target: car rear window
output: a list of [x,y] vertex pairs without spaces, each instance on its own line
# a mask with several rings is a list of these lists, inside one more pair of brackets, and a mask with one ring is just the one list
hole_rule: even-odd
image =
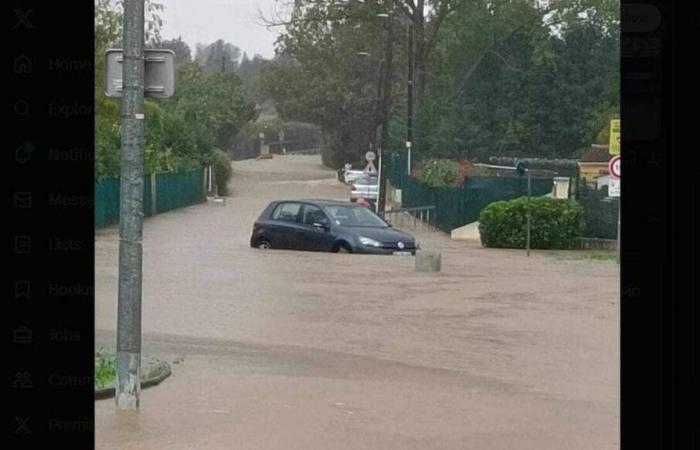
[[300,203],[286,202],[278,205],[273,212],[271,216],[272,220],[277,220],[287,222],[301,222],[300,213],[301,205]]

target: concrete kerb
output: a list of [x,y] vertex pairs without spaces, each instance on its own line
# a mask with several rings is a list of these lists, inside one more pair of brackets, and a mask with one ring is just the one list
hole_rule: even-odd
[[[157,385],[170,376],[172,372],[170,366],[167,362],[158,360],[153,360],[142,374],[141,387],[142,389]],[[95,400],[105,399],[115,396],[115,386],[107,386],[107,387],[95,390]]]

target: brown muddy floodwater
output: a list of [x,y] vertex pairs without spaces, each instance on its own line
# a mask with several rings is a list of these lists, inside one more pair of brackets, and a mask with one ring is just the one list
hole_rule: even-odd
[[[96,401],[96,440],[98,449],[537,449],[619,449],[619,267],[612,261],[563,260],[535,250],[528,259],[523,251],[482,249],[478,242],[452,241],[443,232],[415,232],[423,248],[442,252],[442,273],[415,273],[412,257],[348,255],[250,249],[248,242],[253,222],[270,200],[284,198],[348,198],[348,188],[336,181],[334,172],[322,167],[318,156],[278,156],[270,160],[235,162],[231,196],[224,207],[202,204],[146,219],[144,229],[143,354],[183,360],[173,366],[173,375],[160,385],[143,391],[139,413],[116,413],[113,400]],[[115,348],[118,231],[114,227],[96,232],[96,347]]]

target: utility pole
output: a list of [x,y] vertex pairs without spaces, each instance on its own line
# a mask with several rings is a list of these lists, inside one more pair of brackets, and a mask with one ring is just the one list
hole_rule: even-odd
[[382,129],[381,142],[378,153],[379,161],[379,187],[377,207],[379,213],[383,213],[386,208],[386,170],[384,153],[388,145],[388,116],[390,108],[391,97],[393,54],[393,32],[392,28],[393,16],[393,2],[387,18],[387,34],[385,54],[385,67],[383,85],[382,124]]
[[413,60],[414,52],[413,24],[409,21],[408,28],[408,69],[407,92],[407,124],[406,139],[407,161],[407,172],[410,177],[412,166],[411,155],[413,140],[413,126],[412,122],[413,118],[413,84],[414,64]]
[[139,408],[141,366],[141,311],[142,289],[142,231],[143,209],[143,141],[144,119],[144,0],[125,0],[123,24],[123,90],[121,106],[122,130],[120,169],[120,222],[117,344],[116,367],[117,377],[115,397],[117,410],[135,410]]
[[379,63],[377,73],[378,71],[377,84],[377,92],[375,106],[375,117],[374,128],[373,133],[371,137],[369,150],[374,152],[377,147],[376,142],[377,141],[378,129],[381,125],[382,103],[382,88],[384,68],[384,62],[382,59]]

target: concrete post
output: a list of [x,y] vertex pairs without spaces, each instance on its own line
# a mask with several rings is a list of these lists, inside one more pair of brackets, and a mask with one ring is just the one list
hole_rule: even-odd
[[526,253],[528,257],[530,256],[531,236],[531,213],[530,208],[531,186],[531,178],[530,171],[528,168],[527,173],[527,219],[526,242]]
[[428,251],[420,250],[416,252],[415,259],[415,272],[441,272],[441,253]]
[[150,177],[151,193],[151,215],[157,214],[157,183],[156,179],[157,175],[153,172]]
[[124,4],[123,35],[123,93],[121,106],[122,128],[121,160],[119,267],[117,330],[116,379],[115,397],[117,410],[135,410],[139,409],[141,366],[141,317],[142,283],[142,232],[143,210],[143,142],[144,118],[144,0],[126,0]]

